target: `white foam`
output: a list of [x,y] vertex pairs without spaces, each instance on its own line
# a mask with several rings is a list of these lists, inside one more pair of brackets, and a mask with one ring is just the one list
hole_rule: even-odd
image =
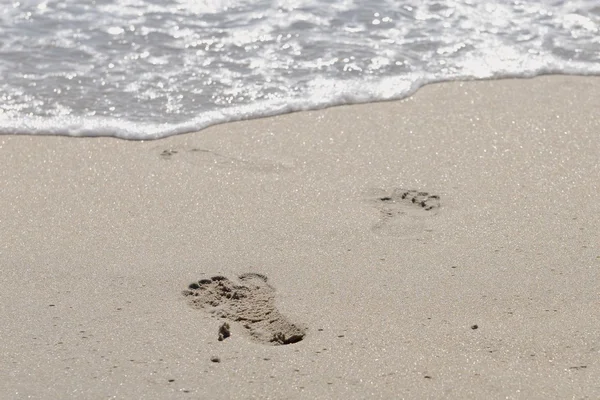
[[595,0],[566,1],[543,4],[535,0],[512,2],[431,1],[363,0],[351,1],[299,0],[265,3],[242,0],[183,0],[157,3],[146,0],[97,0],[95,6],[73,0],[59,2],[20,1],[0,11],[0,134],[50,134],[80,136],[115,136],[128,139],[153,139],[201,129],[212,124],[343,104],[396,99],[407,96],[424,84],[448,80],[526,77],[549,73],[600,74],[600,7],[594,6]]

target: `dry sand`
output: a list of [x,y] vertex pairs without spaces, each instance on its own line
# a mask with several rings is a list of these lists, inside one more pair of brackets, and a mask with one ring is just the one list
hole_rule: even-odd
[[[600,398],[600,77],[549,76],[526,80],[431,84],[404,101],[341,107],[218,126],[199,132],[156,141],[130,142],[107,138],[0,136],[0,305],[1,398],[146,398],[345,398]],[[282,346],[295,333],[304,340]]]

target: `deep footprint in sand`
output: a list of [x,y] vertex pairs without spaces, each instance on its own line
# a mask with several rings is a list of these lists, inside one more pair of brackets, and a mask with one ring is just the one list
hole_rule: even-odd
[[306,333],[306,329],[296,324],[292,323],[276,309],[275,303],[274,288],[267,283],[267,277],[263,275],[254,273],[247,273],[239,276],[240,284],[235,283],[223,276],[217,276],[192,283],[183,293],[191,307],[204,310],[217,317],[227,319],[248,333],[253,340],[266,344],[279,345],[296,343],[302,340]]
[[430,226],[431,218],[438,213],[440,206],[440,197],[426,192],[402,189],[395,189],[391,194],[380,192],[371,201],[380,211],[380,219],[372,228],[375,233],[409,239],[413,239],[421,237],[427,232],[432,230]]

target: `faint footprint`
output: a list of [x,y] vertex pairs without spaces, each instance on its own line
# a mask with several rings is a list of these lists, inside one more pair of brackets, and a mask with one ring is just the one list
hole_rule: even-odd
[[242,284],[237,284],[222,276],[215,276],[210,279],[203,279],[189,285],[188,290],[183,291],[183,295],[188,299],[188,304],[195,309],[202,309],[218,317],[227,319],[244,328],[251,338],[261,343],[277,345],[290,344],[301,341],[306,333],[306,329],[292,323],[275,308],[274,288],[267,283],[267,277],[263,275],[254,273],[247,273],[238,276]]
[[182,147],[177,149],[166,149],[159,153],[160,158],[164,160],[173,160],[177,159],[194,165],[229,169],[242,170],[259,173],[277,173],[289,171],[293,168],[293,163],[274,162],[266,159],[256,160],[248,160],[229,156],[209,149]]
[[428,193],[414,190],[396,189],[390,194],[380,192],[369,200],[380,210],[380,219],[372,228],[376,233],[410,239],[422,237],[425,232],[432,230],[430,226],[431,222],[431,217],[438,213],[440,206],[440,197],[437,195],[432,195]]
[[169,149],[165,149],[164,151],[160,153],[160,156],[164,159],[170,159],[172,155],[177,154],[178,152],[177,150]]

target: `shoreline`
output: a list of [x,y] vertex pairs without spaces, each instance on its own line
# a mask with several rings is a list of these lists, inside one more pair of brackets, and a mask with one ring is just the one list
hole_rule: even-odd
[[[4,269],[0,279],[0,297],[4,315],[0,330],[4,360],[0,390],[6,398],[144,397],[279,398],[363,398],[367,397],[528,398],[598,397],[600,374],[597,308],[600,279],[600,207],[595,199],[600,191],[600,115],[600,77],[560,76],[519,79],[449,82],[426,85],[404,100],[343,106],[216,125],[197,132],[155,140],[133,141],[104,137],[84,138],[14,135],[0,136],[1,227],[0,246]],[[262,317],[248,329],[231,320],[231,337],[218,341],[222,319],[212,316],[202,294],[194,305],[182,293],[191,283],[223,275],[244,293],[243,303]],[[295,344],[274,346],[263,314],[275,315],[277,333],[295,325],[305,335]],[[241,313],[216,288],[218,279],[205,283],[229,321]]]
[[[154,141],[166,139],[170,137],[198,133],[217,126],[240,123],[257,120],[276,118],[291,114],[323,111],[332,108],[360,106],[370,104],[375,104],[404,101],[410,98],[425,87],[439,85],[449,85],[478,82],[515,81],[524,81],[537,79],[566,77],[583,78],[599,78],[600,74],[584,73],[577,74],[559,73],[543,73],[535,75],[480,78],[468,78],[449,80],[435,80],[421,85],[415,89],[412,89],[402,97],[373,100],[367,102],[357,101],[338,104],[331,104],[308,109],[303,106],[296,106],[286,111],[271,111],[258,116],[235,118],[227,120],[226,117],[222,117],[220,122],[213,122],[194,129],[182,128],[194,123],[190,121],[174,124],[172,128],[178,133],[150,133],[155,136],[144,138],[138,138],[124,137],[132,133],[98,133],[98,129],[103,132],[114,130],[113,126],[118,125],[135,126],[141,123],[131,121],[108,118],[111,122],[108,129],[105,125],[94,123],[94,128],[87,127],[83,128],[79,126],[78,117],[62,121],[61,128],[41,128],[37,127],[28,133],[12,133],[17,129],[6,127],[0,127],[0,136],[58,136],[76,138],[112,138],[127,141]],[[246,110],[241,108],[237,110],[229,109],[226,114],[238,113],[247,114]],[[144,127],[152,130],[157,124]],[[53,131],[49,133],[43,133],[44,129]],[[273,107],[281,110],[281,105]],[[29,122],[30,127],[37,124]]]

